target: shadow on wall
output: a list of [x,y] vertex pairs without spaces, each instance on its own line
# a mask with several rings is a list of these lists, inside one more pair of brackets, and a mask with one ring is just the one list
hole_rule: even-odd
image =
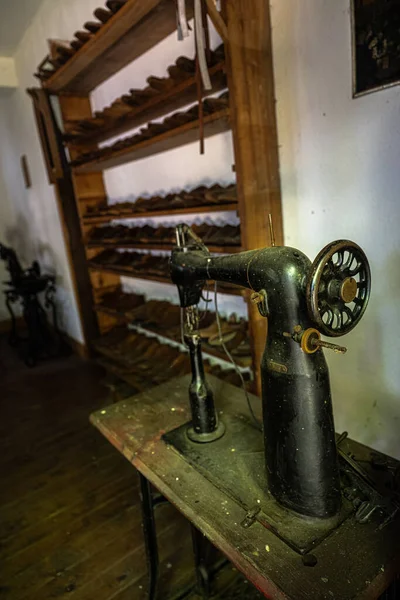
[[23,267],[28,266],[33,261],[34,249],[33,243],[30,237],[29,225],[25,215],[18,215],[14,225],[5,228],[5,238],[4,243],[14,249]]
[[[51,246],[42,243],[38,240],[32,238],[29,222],[25,215],[19,213],[14,224],[6,228],[3,242],[15,250],[19,260],[23,269],[30,267],[33,261],[37,260],[43,273],[56,276],[57,292],[55,297],[55,301],[60,329],[64,329],[65,325],[68,321],[65,317],[70,311],[70,301],[66,298],[62,292],[63,286],[63,276],[56,271],[57,258]],[[4,280],[9,278],[3,277]]]
[[25,215],[19,214],[14,224],[5,230],[5,242],[15,250],[23,268],[26,268],[31,265],[33,260],[37,260],[42,270],[49,274],[57,276],[57,283],[62,285],[62,279],[56,272],[55,267],[57,260],[53,250],[49,245],[40,243],[31,237],[29,222]]

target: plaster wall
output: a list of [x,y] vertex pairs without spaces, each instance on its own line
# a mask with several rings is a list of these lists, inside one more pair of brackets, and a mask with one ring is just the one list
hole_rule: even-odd
[[7,89],[10,88],[15,88],[18,84],[16,72],[15,65],[13,58],[0,56],[0,91],[3,88]]
[[298,247],[312,258],[331,240],[347,238],[361,245],[370,260],[373,286],[370,303],[360,325],[339,341],[349,348],[345,356],[327,353],[330,366],[337,431],[348,430],[350,435],[366,443],[400,457],[400,371],[398,365],[400,326],[397,314],[400,294],[400,205],[399,201],[400,173],[398,162],[400,151],[399,98],[400,86],[352,99],[352,74],[350,8],[349,0],[308,0],[304,3],[293,0],[272,0],[273,44],[285,236],[286,244]]

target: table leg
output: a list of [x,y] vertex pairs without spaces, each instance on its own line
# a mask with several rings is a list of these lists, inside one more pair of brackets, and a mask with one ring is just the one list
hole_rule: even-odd
[[12,303],[16,301],[15,296],[9,292],[5,292],[6,298],[6,305],[8,309],[11,319],[11,329],[8,340],[10,346],[16,346],[18,342],[18,338],[16,324],[16,320],[14,312],[12,307]]
[[159,561],[157,539],[154,511],[154,506],[150,482],[139,472],[142,518],[142,523],[149,579],[149,585],[148,596],[149,600],[155,600],[157,595],[158,569],[159,565]]
[[[156,600],[157,596],[157,588],[159,572],[159,560],[157,538],[154,509],[159,505],[164,504],[167,500],[160,494],[153,494],[149,481],[140,473],[139,473],[143,531],[149,580],[148,600]],[[210,575],[207,565],[207,557],[209,546],[208,539],[191,524],[192,541],[197,581],[199,590],[204,600],[207,600],[211,596]]]
[[207,554],[208,542],[207,538],[192,525],[191,524],[192,539],[196,574],[199,591],[204,600],[207,600],[210,596],[211,591],[210,586],[210,574],[208,569],[206,560]]

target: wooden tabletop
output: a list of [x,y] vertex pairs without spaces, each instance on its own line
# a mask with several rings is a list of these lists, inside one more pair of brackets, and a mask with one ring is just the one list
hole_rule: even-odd
[[[299,600],[362,600],[378,598],[399,571],[400,543],[400,518],[379,531],[375,523],[360,525],[352,518],[348,519],[313,551],[318,561],[314,567],[304,566],[301,556],[293,550],[272,532],[258,522],[246,529],[241,524],[246,515],[245,510],[215,486],[184,459],[175,449],[164,442],[162,435],[187,422],[190,418],[188,395],[189,375],[171,380],[165,384],[96,412],[90,418],[94,426],[191,522],[261,591],[269,598]],[[246,401],[242,390],[210,376],[208,380],[214,391],[218,411],[225,411],[235,406],[246,412]],[[370,449],[347,439],[342,445],[358,457],[369,457]],[[260,399],[250,396],[256,414],[261,414]]]

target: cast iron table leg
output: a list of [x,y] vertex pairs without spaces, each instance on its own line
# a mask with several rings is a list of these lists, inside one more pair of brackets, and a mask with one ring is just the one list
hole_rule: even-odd
[[157,539],[154,512],[154,505],[150,482],[139,472],[141,505],[142,511],[142,522],[145,547],[149,579],[149,587],[148,596],[149,600],[155,600],[157,593],[158,570],[159,562]]
[[207,600],[210,596],[210,574],[206,563],[208,539],[191,524],[192,539],[196,574],[199,591],[204,600]]
[[[148,480],[139,472],[141,505],[142,513],[142,521],[149,580],[148,600],[156,600],[157,596],[157,588],[159,572],[159,560],[154,508],[165,503],[166,499],[160,494],[153,494],[151,486]],[[210,596],[210,575],[207,565],[207,557],[209,545],[208,539],[191,524],[192,538],[195,566],[197,581],[199,590],[204,600],[207,600]]]

